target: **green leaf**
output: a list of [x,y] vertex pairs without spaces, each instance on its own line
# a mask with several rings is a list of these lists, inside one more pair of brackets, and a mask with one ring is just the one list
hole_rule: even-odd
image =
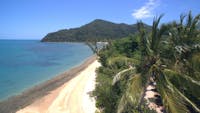
[[174,88],[165,77],[166,76],[161,74],[162,76],[158,79],[157,84],[157,88],[161,96],[163,101],[163,105],[165,106],[165,109],[167,113],[189,113],[189,109],[188,111],[186,104],[184,100]]
[[141,98],[144,87],[143,80],[142,81],[142,76],[140,74],[136,74],[135,76],[134,74],[132,78],[131,78],[129,83],[127,87],[127,90],[120,100],[119,105],[118,103],[117,113],[122,113],[124,109],[128,104],[128,103],[132,105],[134,107],[133,110],[137,110],[137,108],[140,102],[140,98]]
[[[183,83],[180,85],[182,85],[187,88],[186,91],[193,91],[192,93],[194,96],[196,92],[197,93],[196,95],[198,98],[199,92],[199,91],[194,89],[190,90],[192,89],[186,87],[186,86],[190,85],[194,87],[198,87],[200,86],[195,86],[198,84],[194,84],[190,81],[186,79],[182,79],[184,78],[183,76],[185,75],[182,75],[182,76],[175,72],[171,70],[164,70],[162,74],[162,78],[160,79],[163,79],[159,81],[159,87],[160,87],[159,89],[163,92],[165,92],[163,93],[162,94],[163,98],[165,95],[163,95],[164,94],[173,96],[173,95],[175,96],[171,98],[175,100],[174,103],[175,103],[186,110],[186,106],[187,104],[192,106],[197,112],[200,112],[200,110],[195,103],[191,100],[182,92],[180,90],[177,84],[179,83]],[[177,80],[176,82],[172,82],[170,81],[172,77],[177,77],[173,79]],[[169,90],[169,93],[165,93],[167,91]],[[161,90],[166,89],[166,91],[164,91]],[[186,84],[183,84],[184,83]],[[189,83],[191,84],[188,84]]]

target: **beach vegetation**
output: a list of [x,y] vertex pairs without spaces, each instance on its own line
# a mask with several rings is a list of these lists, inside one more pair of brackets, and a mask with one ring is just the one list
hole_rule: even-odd
[[159,16],[154,18],[150,33],[145,29],[145,25],[142,21],[138,21],[137,25],[138,31],[137,33],[118,40],[113,40],[107,47],[100,50],[99,53],[99,62],[103,65],[97,69],[96,87],[92,95],[96,98],[96,105],[100,112],[105,113],[156,113],[160,112],[175,113],[200,113],[200,62],[200,32],[198,28],[198,24],[200,20],[200,15],[193,16],[191,12],[187,13],[189,14],[181,15],[179,21],[172,21],[174,22],[159,24],[164,15]]

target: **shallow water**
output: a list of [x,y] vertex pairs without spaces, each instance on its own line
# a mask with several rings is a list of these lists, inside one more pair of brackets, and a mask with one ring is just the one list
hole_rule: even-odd
[[89,47],[82,43],[40,43],[42,42],[36,40],[32,41],[18,40],[0,40],[0,100],[2,100],[8,98],[8,97],[13,95],[18,94],[28,88],[32,87],[37,84],[45,81],[71,68],[81,63],[87,58],[92,55],[92,53]]

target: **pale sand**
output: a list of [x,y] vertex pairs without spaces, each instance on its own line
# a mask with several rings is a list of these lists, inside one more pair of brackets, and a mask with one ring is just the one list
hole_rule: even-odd
[[145,93],[145,97],[143,98],[147,99],[151,98],[155,98],[155,95],[159,95],[159,93],[152,91],[146,91]]
[[150,100],[152,98],[156,99],[157,98],[156,95],[161,95],[157,92],[153,91],[150,90],[155,89],[156,89],[156,87],[151,85],[148,85],[146,89],[145,95],[144,98],[146,99],[148,107],[150,108],[148,109],[154,110],[158,113],[163,113],[163,111],[161,111],[165,108],[162,106],[155,105],[157,104],[154,102],[150,102],[149,98]]
[[146,89],[146,90],[150,90],[155,89],[155,86],[149,85],[148,85]]
[[97,60],[92,63],[85,69],[81,72],[75,77],[66,83],[55,90],[51,91],[50,93],[38,100],[37,100],[30,105],[18,111],[17,113],[94,113],[96,108],[95,107],[95,103],[94,98],[89,97],[89,96],[88,92],[92,91],[94,89],[95,85],[95,72],[96,68],[100,66],[100,63],[97,62]]

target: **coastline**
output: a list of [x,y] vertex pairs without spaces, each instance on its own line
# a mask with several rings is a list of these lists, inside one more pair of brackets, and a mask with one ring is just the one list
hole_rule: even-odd
[[26,90],[20,94],[15,96],[13,96],[9,98],[6,100],[0,102],[0,113],[13,113],[29,105],[34,102],[34,101],[43,97],[48,94],[49,94],[49,92],[54,90],[71,80],[72,78],[76,77],[79,73],[85,69],[92,63],[96,60],[97,56],[96,55],[92,55],[92,56],[88,58],[81,64],[80,65],[70,69],[63,73],[45,82],[35,86],[31,88]]

